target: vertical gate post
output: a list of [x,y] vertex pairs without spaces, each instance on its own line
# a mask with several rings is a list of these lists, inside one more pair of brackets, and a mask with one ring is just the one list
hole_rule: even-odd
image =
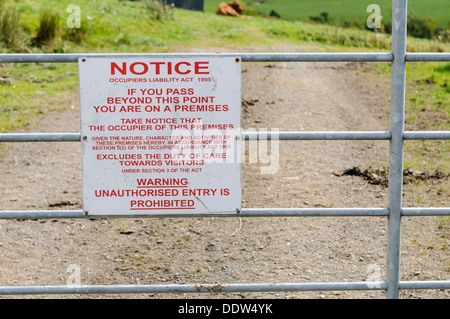
[[400,263],[401,223],[402,198],[403,184],[403,150],[404,144],[403,140],[405,109],[406,63],[407,11],[407,0],[393,0],[392,7],[392,49],[393,59],[391,71],[390,131],[391,135],[389,154],[389,177],[388,206],[390,213],[388,219],[387,250],[387,266],[386,271],[387,293],[386,297],[392,299],[399,297]]

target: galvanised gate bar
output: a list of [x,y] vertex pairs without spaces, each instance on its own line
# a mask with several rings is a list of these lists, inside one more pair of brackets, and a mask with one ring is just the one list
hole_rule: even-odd
[[[351,61],[372,62],[391,62],[391,92],[390,125],[389,131],[315,132],[243,132],[242,140],[266,139],[293,140],[386,140],[390,143],[389,162],[388,207],[376,208],[294,208],[290,209],[274,208],[253,208],[230,214],[215,214],[211,216],[229,217],[334,216],[388,216],[386,282],[376,282],[279,283],[200,285],[176,284],[170,285],[108,285],[64,286],[0,286],[0,295],[45,294],[94,294],[153,293],[248,292],[358,290],[385,290],[387,298],[399,298],[399,289],[450,289],[450,281],[400,281],[400,252],[401,216],[450,216],[450,207],[440,208],[402,208],[403,156],[404,140],[450,140],[450,131],[404,131],[405,115],[406,62],[450,61],[450,53],[406,53],[407,25],[407,0],[393,0],[392,17],[392,53],[255,53],[233,54],[241,57],[243,62],[347,62]],[[212,54],[0,54],[0,63],[23,63],[27,62],[56,63],[76,63],[80,57],[208,57]],[[78,133],[8,133],[0,135],[0,142],[80,142],[82,136]],[[25,210],[23,211],[0,211],[0,219],[87,218],[82,210]],[[194,214],[151,215],[152,216],[126,215],[113,217],[200,217]],[[96,217],[89,214],[89,218]],[[228,54],[217,54],[223,56]]]

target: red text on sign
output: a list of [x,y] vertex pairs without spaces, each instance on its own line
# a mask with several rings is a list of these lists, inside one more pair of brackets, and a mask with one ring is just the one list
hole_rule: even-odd
[[169,62],[151,62],[147,63],[141,62],[136,62],[129,64],[126,62],[122,62],[121,66],[114,62],[111,62],[111,75],[116,75],[116,71],[123,75],[127,75],[129,71],[129,73],[136,75],[142,75],[150,73],[157,75],[164,74],[170,75],[173,74],[186,75],[192,73],[198,75],[209,74],[209,61],[197,61],[193,63],[182,61],[177,63]]

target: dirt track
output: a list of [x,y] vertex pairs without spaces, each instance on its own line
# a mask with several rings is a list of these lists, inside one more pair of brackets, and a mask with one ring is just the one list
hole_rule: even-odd
[[[79,265],[81,272],[81,284],[202,284],[303,282],[384,280],[387,218],[383,217],[360,217],[330,218],[307,217],[303,218],[241,218],[30,220],[0,220],[0,282],[2,286],[17,285],[66,285],[69,265]],[[243,129],[267,129],[316,131],[367,130],[388,130],[389,82],[366,72],[370,65],[362,64],[303,63],[245,63],[243,67]],[[353,167],[362,169],[387,166],[388,141],[282,141],[279,146],[279,166],[274,174],[261,174],[261,168],[268,164],[242,164],[243,207],[387,207],[387,187],[371,184],[359,176],[337,174]],[[41,209],[78,209],[82,208],[80,149],[79,143],[15,143],[0,149],[0,163],[2,170],[0,210]],[[436,218],[403,218],[401,280],[449,280],[448,239],[440,236]],[[107,295],[112,298],[261,298],[384,298],[384,291],[324,292],[173,294]],[[68,111],[43,118],[38,126],[28,129],[33,132],[79,132],[79,108],[76,90],[66,102]],[[450,298],[450,291],[420,290],[416,291],[401,291],[401,298]],[[404,206],[416,206],[410,184],[405,186]],[[431,197],[422,201],[419,205],[445,205],[445,198],[435,203]],[[436,182],[430,182],[429,188],[433,193],[437,190]]]

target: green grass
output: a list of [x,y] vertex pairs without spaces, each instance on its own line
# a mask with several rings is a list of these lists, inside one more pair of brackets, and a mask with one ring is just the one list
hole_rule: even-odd
[[[427,127],[440,127],[445,130],[450,130],[450,103],[449,99],[450,89],[450,63],[422,63],[424,64],[407,63],[407,94],[406,101],[408,109],[412,114],[417,114],[416,120],[422,120]],[[432,122],[427,122],[426,113],[442,113],[441,119],[433,115]]]
[[[406,103],[406,121],[405,128],[411,130],[450,130],[450,92],[449,88],[450,80],[450,63],[436,63],[411,63],[407,64],[407,80]],[[410,166],[422,170],[428,170],[437,169],[450,174],[450,141],[410,141],[405,144],[405,151],[410,162]]]
[[11,64],[0,67],[1,75],[13,80],[10,84],[4,84],[0,85],[0,132],[3,133],[12,131],[34,123],[37,119],[36,116],[46,113],[50,111],[61,110],[71,106],[63,103],[69,94],[73,93],[78,84],[77,69],[75,65],[65,64]]
[[[450,92],[449,88],[450,80],[450,63],[440,62],[429,62],[425,63],[407,63],[406,83],[405,114],[405,130],[410,131],[414,130],[425,131],[446,131],[450,130]],[[405,141],[405,168],[410,168],[421,171],[431,171],[438,170],[446,173],[450,173],[450,141]],[[382,72],[386,78],[390,75],[390,64],[381,63],[376,65],[376,69]]]
[[[391,21],[392,0],[338,0],[271,0],[261,1],[255,0],[240,0],[240,2],[244,2],[249,8],[258,12],[268,15],[271,10],[275,10],[283,19],[291,21],[302,20],[312,16],[317,16],[323,12],[328,12],[331,18],[338,22],[342,22],[348,20],[357,20],[364,22],[367,16],[366,10],[369,4],[375,3],[380,6],[383,22]],[[450,1],[446,0],[408,0],[408,10],[423,18],[433,18],[443,27],[447,26],[450,22]],[[205,0],[205,12],[215,12],[221,0]]]
[[[156,52],[164,52],[172,50],[176,46],[222,46],[241,47],[275,45],[288,42],[297,44],[315,42],[326,46],[335,45],[355,47],[389,49],[390,37],[383,34],[376,34],[356,29],[345,29],[324,25],[312,25],[305,23],[246,16],[240,19],[219,16],[205,10],[205,13],[185,10],[175,10],[172,18],[159,21],[152,19],[144,2],[131,1],[105,0],[100,2],[83,0],[77,1],[81,11],[81,29],[77,30],[69,29],[65,23],[70,14],[65,9],[74,2],[70,0],[54,1],[49,0],[18,2],[10,0],[3,5],[15,8],[20,12],[20,24],[23,31],[22,42],[27,43],[35,36],[39,26],[39,17],[44,10],[50,8],[61,17],[59,35],[52,47],[42,48],[50,52]],[[439,44],[428,41],[413,40],[412,51],[436,51]],[[67,41],[74,38],[77,33],[81,41]],[[38,48],[28,47],[26,51],[39,51]],[[442,45],[441,51],[449,48]]]

